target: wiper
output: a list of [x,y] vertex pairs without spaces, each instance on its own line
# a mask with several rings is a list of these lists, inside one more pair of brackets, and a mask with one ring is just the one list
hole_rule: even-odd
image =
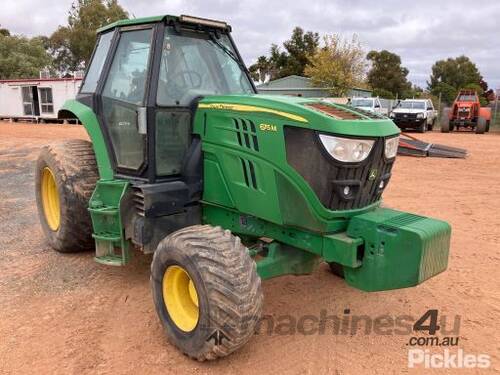
[[223,44],[219,41],[213,33],[209,33],[210,38],[210,42],[211,41],[227,54],[230,58],[234,60],[243,71],[248,75],[248,71],[246,67],[240,59],[230,50]]

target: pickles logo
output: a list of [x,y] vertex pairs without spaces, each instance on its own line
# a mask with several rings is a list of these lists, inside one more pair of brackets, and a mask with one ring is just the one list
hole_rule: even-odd
[[371,181],[375,180],[377,176],[378,172],[378,170],[376,169],[371,169],[369,173],[369,175],[368,180]]

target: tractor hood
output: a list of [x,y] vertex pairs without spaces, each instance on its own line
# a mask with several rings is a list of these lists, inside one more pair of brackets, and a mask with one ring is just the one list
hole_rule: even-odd
[[241,116],[245,113],[259,119],[264,125],[287,125],[306,128],[324,132],[350,136],[373,137],[384,137],[399,134],[400,130],[396,127],[392,121],[380,115],[373,113],[362,113],[354,108],[349,106],[327,102],[319,99],[311,99],[286,96],[262,95],[242,95],[208,96],[202,99],[198,104],[198,111],[229,111]]

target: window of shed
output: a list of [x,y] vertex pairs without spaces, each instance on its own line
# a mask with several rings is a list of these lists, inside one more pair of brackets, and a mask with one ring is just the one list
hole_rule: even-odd
[[52,88],[39,88],[40,101],[41,107],[41,112],[44,113],[53,113],[54,111],[53,101]]

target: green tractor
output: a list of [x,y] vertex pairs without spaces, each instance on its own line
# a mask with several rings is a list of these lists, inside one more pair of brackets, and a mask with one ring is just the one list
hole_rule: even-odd
[[381,207],[381,196],[389,182],[398,147],[399,129],[387,118],[342,105],[327,103],[314,99],[258,95],[230,34],[231,27],[223,22],[187,16],[160,16],[116,22],[98,30],[98,40],[77,99],[66,102],[58,118],[80,120],[92,141],[76,140],[43,148],[36,164],[36,196],[41,224],[51,246],[58,252],[70,253],[95,247],[95,261],[108,265],[126,265],[133,249],[152,255],[151,286],[156,311],[170,341],[188,356],[202,361],[227,355],[245,344],[255,332],[263,307],[261,280],[288,274],[309,274],[323,260],[352,287],[367,291],[379,291],[414,286],[447,269],[451,228],[446,222]]

